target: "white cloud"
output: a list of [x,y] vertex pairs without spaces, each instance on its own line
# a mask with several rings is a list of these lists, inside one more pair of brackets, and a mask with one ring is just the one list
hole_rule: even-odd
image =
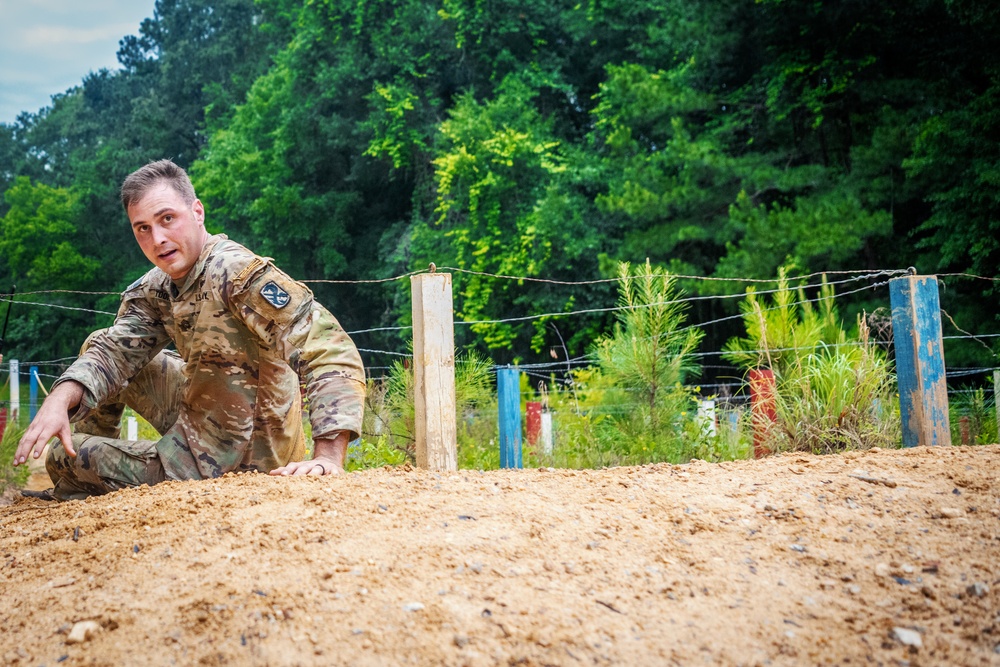
[[41,25],[29,27],[11,40],[11,47],[29,50],[40,50],[46,48],[64,48],[71,45],[89,45],[97,43],[104,45],[111,43],[116,44],[125,35],[136,32],[136,25],[129,23],[115,23],[117,24],[89,27],[80,27],[64,25]]
[[50,104],[51,97],[79,84],[88,73],[104,68],[117,69],[116,55],[120,39],[129,34],[136,34],[143,19],[153,15],[156,0],[95,0],[87,2],[76,0],[0,0],[0,122],[12,122],[21,111],[35,112]]

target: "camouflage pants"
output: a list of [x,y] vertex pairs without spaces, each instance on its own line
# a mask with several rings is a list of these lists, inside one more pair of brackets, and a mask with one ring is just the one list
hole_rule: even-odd
[[120,393],[101,404],[76,425],[72,441],[77,454],[75,458],[68,456],[63,445],[57,441],[50,448],[46,463],[46,469],[54,485],[53,496],[59,500],[80,499],[142,484],[152,485],[165,480],[165,473],[153,440],[132,441],[120,439],[122,413],[127,405],[145,419],[160,433],[167,431],[178,418],[185,381],[180,357],[174,352],[161,352],[129,382]]

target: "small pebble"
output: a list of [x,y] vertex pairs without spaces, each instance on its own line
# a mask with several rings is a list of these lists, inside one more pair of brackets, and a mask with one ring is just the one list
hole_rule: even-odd
[[941,516],[947,518],[958,518],[964,516],[965,512],[959,508],[945,507],[940,510]]
[[95,621],[89,620],[75,623],[65,642],[67,644],[73,644],[82,643],[91,639],[94,634],[100,630],[101,626]]
[[464,648],[469,643],[469,639],[467,635],[461,634],[455,634],[453,638],[453,643],[459,648]]
[[921,648],[922,644],[922,639],[919,632],[907,628],[897,627],[893,627],[893,636],[896,640],[905,645],[916,648]]
[[422,610],[425,608],[425,605],[419,602],[412,602],[404,605],[403,608],[406,611],[410,612],[414,612]]
[[966,592],[970,595],[977,597],[984,597],[989,592],[989,588],[987,584],[983,582],[975,582],[974,584],[970,585],[966,588]]

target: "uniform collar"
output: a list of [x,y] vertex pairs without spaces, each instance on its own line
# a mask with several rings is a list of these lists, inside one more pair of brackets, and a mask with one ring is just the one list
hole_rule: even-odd
[[179,295],[184,293],[190,289],[200,278],[204,270],[205,266],[215,247],[221,241],[229,239],[225,234],[217,234],[209,237],[202,249],[198,259],[191,269],[185,276],[179,284],[177,281],[171,281],[172,287],[176,290],[175,295]]

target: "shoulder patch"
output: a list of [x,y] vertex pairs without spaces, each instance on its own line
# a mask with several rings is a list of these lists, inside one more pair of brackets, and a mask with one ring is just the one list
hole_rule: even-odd
[[291,298],[288,292],[281,287],[274,281],[268,281],[260,290],[261,296],[269,303],[276,308],[280,309],[285,307],[289,302]]
[[126,288],[123,293],[130,291],[134,289],[139,286],[143,281],[146,276],[142,276],[137,279]]

